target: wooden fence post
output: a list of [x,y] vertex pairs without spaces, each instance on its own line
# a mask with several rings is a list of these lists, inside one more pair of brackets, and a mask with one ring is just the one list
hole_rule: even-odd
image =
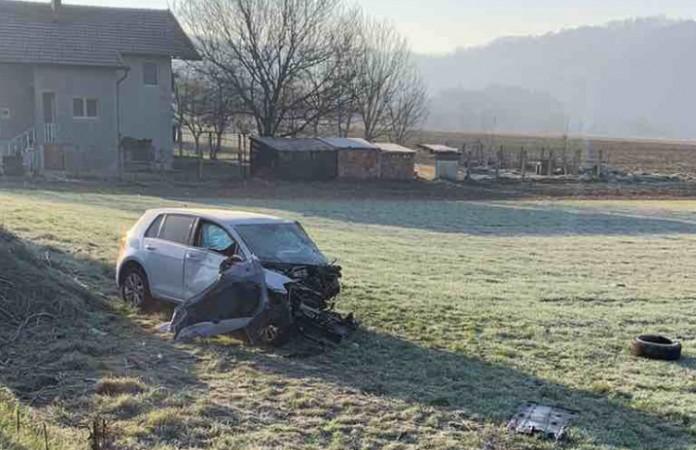
[[549,158],[547,168],[547,175],[551,177],[554,173],[555,165],[555,153],[553,149],[549,149]]
[[527,156],[527,151],[522,147],[520,152],[521,168],[521,177],[522,181],[524,181],[526,177]]

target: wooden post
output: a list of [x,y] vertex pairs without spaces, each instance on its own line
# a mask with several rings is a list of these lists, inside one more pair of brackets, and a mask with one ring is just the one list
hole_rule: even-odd
[[503,153],[503,146],[501,145],[497,153],[496,160],[495,172],[495,176],[496,180],[499,179],[500,171],[502,165]]
[[554,173],[555,165],[555,157],[554,150],[550,148],[549,153],[549,158],[547,168],[547,175],[551,177]]
[[526,177],[527,156],[527,151],[522,147],[520,152],[521,168],[521,177],[522,181],[524,181]]
[[603,155],[603,151],[601,148],[598,153],[598,159],[596,168],[597,172],[596,176],[599,178],[601,177],[603,172],[602,169]]
[[43,424],[43,433],[45,446],[45,450],[49,450],[48,437],[46,424],[44,422]]

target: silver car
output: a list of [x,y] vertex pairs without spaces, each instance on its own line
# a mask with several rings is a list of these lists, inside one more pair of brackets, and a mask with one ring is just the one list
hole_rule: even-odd
[[[341,268],[329,262],[298,222],[271,216],[238,211],[197,209],[154,209],[146,212],[122,239],[116,269],[116,278],[123,300],[136,307],[143,307],[157,299],[179,304],[172,323],[178,323],[199,335],[207,335],[264,324],[262,332],[269,342],[295,328],[304,333],[317,332],[332,341],[340,341],[355,325],[350,315],[347,319],[333,311],[333,301],[340,291]],[[248,277],[255,270],[261,278]],[[255,290],[248,287],[256,282]]]

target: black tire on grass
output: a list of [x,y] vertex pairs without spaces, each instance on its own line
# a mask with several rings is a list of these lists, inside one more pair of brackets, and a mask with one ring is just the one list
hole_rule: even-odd
[[682,347],[680,343],[659,335],[643,335],[635,338],[631,345],[631,353],[635,356],[652,359],[673,361],[680,359]]

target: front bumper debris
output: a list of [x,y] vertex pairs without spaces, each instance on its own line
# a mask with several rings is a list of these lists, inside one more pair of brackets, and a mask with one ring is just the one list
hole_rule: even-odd
[[282,265],[263,265],[258,259],[224,268],[216,282],[202,293],[180,305],[175,311],[168,329],[180,340],[236,332],[241,332],[251,344],[272,345],[283,345],[293,334],[298,334],[314,342],[333,345],[340,343],[359,327],[352,314],[342,315],[334,310],[336,298],[340,291],[341,268],[337,266],[314,267]]

